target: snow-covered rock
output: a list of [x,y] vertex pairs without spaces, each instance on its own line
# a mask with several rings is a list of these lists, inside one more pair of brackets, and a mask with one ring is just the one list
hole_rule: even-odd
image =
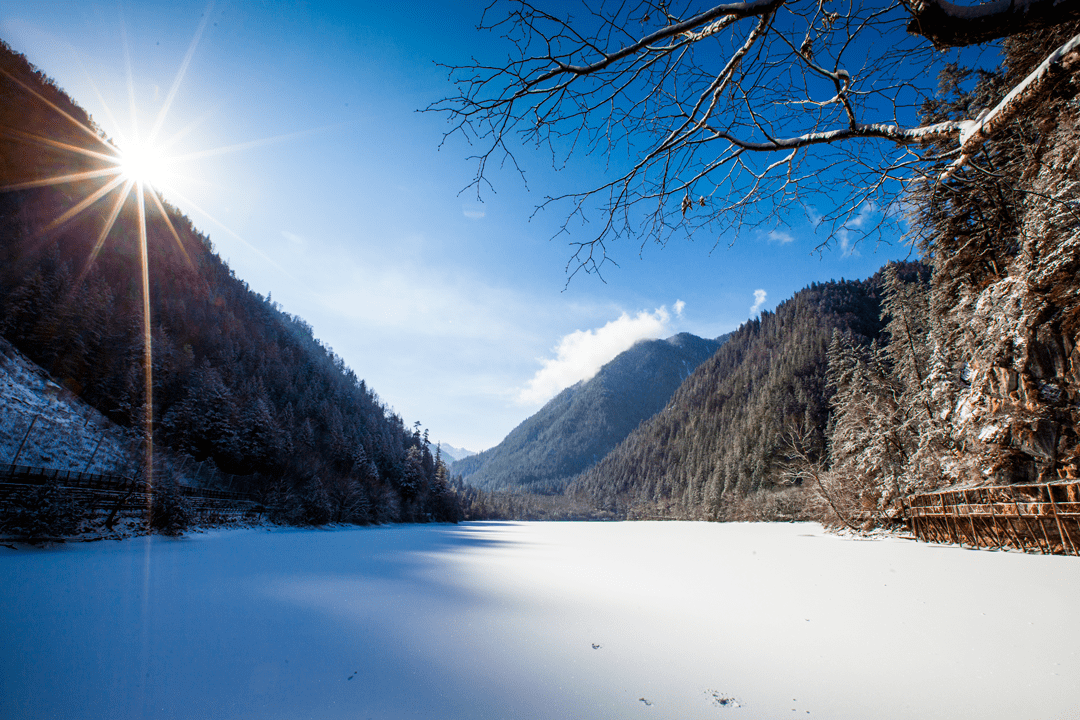
[[957,436],[973,464],[981,468],[988,482],[1047,481],[1080,477],[1080,240],[1080,213],[1075,208],[1080,196],[1080,129],[1074,119],[1065,119],[1048,132],[1040,148],[1019,237],[1020,248],[1004,277],[981,288],[964,288],[954,311],[965,326],[963,341],[968,386],[959,392],[956,403]]

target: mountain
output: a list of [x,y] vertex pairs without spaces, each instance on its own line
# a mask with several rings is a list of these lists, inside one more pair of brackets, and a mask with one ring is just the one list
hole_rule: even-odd
[[726,343],[684,382],[663,410],[640,425],[599,462],[575,478],[565,492],[618,516],[657,516],[684,519],[724,519],[731,516],[730,507],[754,493],[788,487],[785,472],[789,438],[798,437],[816,458],[824,456],[831,390],[827,377],[828,351],[834,332],[848,333],[867,342],[881,335],[880,300],[882,281],[880,273],[867,281],[843,281],[812,285],[729,335]]
[[516,428],[498,446],[454,463],[450,472],[461,475],[470,485],[491,490],[520,489],[538,493],[559,493],[570,478],[597,462],[644,420],[662,409],[675,390],[697,367],[719,349],[726,338],[707,340],[685,332],[664,340],[642,340],[604,365],[594,377],[564,390]]
[[436,449],[440,452],[443,458],[448,458],[448,464],[477,454],[475,451],[468,450],[463,448],[459,448],[445,443],[439,443],[434,447],[429,443],[430,451],[435,455]]
[[[331,349],[314,337],[311,326],[253,290],[215,253],[209,238],[153,190],[147,188],[145,246],[141,240],[138,208],[108,157],[117,151],[78,105],[23,57],[0,42],[0,278],[0,335],[70,392],[120,426],[142,432],[148,416],[155,446],[241,477],[239,489],[275,496],[275,504],[286,509],[284,520],[303,523],[454,519],[458,512],[444,473],[424,446],[420,427],[410,428]],[[144,358],[148,338],[152,349],[152,402],[147,405]],[[143,257],[148,275],[149,339],[144,324]]]

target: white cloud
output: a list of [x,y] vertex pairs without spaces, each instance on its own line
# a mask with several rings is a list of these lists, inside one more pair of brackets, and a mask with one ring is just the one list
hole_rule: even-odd
[[759,311],[767,299],[767,294],[765,290],[761,289],[756,289],[753,294],[754,294],[755,301],[753,305],[750,309],[750,314],[753,315],[759,312]]
[[476,220],[484,218],[486,215],[486,210],[478,205],[462,205],[462,211],[464,216],[469,219]]
[[860,229],[869,222],[872,217],[877,211],[877,207],[875,203],[871,202],[866,202],[861,205],[857,214],[845,224],[845,228]]
[[[618,318],[595,330],[577,331],[564,336],[554,349],[555,357],[541,360],[543,366],[518,393],[518,403],[525,405],[533,405],[543,403],[565,388],[583,380],[591,379],[602,366],[639,340],[661,337],[668,331],[670,316],[665,306],[652,312],[641,311],[632,317],[625,312]],[[675,305],[677,315],[685,304],[679,300]]]
[[683,300],[677,300],[674,304],[673,308],[677,316],[681,317],[686,304]]
[[853,248],[851,233],[847,228],[842,228],[836,233],[840,243],[841,256],[843,257],[858,256],[858,252]]
[[792,242],[796,239],[790,233],[778,230],[772,230],[767,235],[768,241],[777,242],[781,244],[787,244]]
[[842,257],[860,256],[854,244],[863,236],[862,228],[873,220],[878,211],[877,206],[872,202],[865,202],[859,208],[857,213],[852,217],[837,231],[836,236],[839,240]]

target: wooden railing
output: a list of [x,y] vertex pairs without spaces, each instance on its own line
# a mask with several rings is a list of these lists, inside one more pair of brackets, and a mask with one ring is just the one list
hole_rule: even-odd
[[119,475],[82,472],[40,467],[7,464],[0,466],[0,482],[39,485],[55,481],[69,487],[102,487],[133,482],[131,478]]
[[1012,548],[1039,553],[1080,555],[1080,481],[1028,485],[1015,485],[953,489],[915,495],[909,501],[906,509],[909,522],[918,539],[923,541],[954,543],[984,548]]
[[[67,471],[58,469],[15,465],[1,465],[0,470],[0,509],[27,496],[35,488],[51,483],[62,489],[64,494],[88,511],[108,511],[116,508],[121,514],[144,511],[151,501],[151,492],[144,482],[125,476]],[[243,493],[179,485],[177,489],[186,497],[191,508],[200,515],[241,516],[260,516],[267,510],[257,497]]]

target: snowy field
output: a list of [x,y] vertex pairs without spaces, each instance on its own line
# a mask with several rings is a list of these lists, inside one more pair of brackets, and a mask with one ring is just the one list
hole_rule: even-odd
[[1080,559],[967,550],[896,539],[858,540],[827,535],[815,524],[596,523],[475,523],[458,526],[403,526],[315,531],[267,529],[223,531],[175,539],[157,537],[36,549],[0,547],[0,719],[169,718],[499,718],[660,718],[737,720],[813,717],[829,719],[905,718],[1080,719]]

